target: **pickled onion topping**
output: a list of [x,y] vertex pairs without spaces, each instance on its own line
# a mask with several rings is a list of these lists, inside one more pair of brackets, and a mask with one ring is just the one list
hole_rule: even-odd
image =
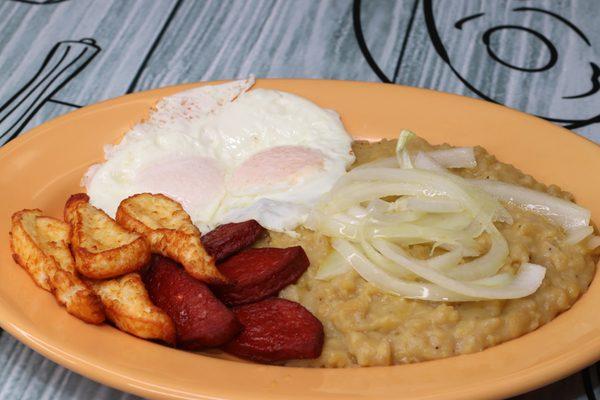
[[[433,301],[448,301],[457,302],[525,297],[535,292],[543,282],[546,267],[531,263],[523,263],[515,268],[508,266],[509,247],[497,224],[512,224],[512,217],[503,203],[515,205],[549,218],[565,230],[565,244],[572,245],[587,240],[587,248],[600,247],[600,241],[589,224],[590,212],[583,207],[538,191],[497,181],[465,179],[450,172],[454,168],[472,168],[477,165],[473,148],[467,147],[411,153],[406,146],[416,134],[403,129],[396,146],[396,157],[374,161],[355,168],[340,179],[329,193],[321,199],[306,221],[306,226],[331,237],[334,250],[320,267],[316,279],[331,279],[352,269],[364,279],[382,290],[402,297]],[[412,256],[411,248],[416,245],[427,245],[431,250],[428,258]]]

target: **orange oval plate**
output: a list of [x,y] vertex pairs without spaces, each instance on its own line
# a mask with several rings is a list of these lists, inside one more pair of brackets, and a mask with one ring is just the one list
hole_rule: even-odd
[[[403,366],[342,369],[307,369],[270,366],[239,362],[177,350],[135,338],[106,325],[100,327],[88,325],[72,317],[59,307],[52,296],[37,287],[25,272],[12,261],[8,244],[9,216],[22,208],[40,208],[50,215],[60,216],[67,195],[78,191],[81,175],[91,163],[102,159],[102,145],[117,140],[132,125],[146,116],[150,108],[159,98],[196,85],[183,85],[133,94],[80,109],[36,128],[0,149],[0,323],[4,329],[27,345],[55,362],[97,381],[133,393],[150,398],[243,399],[347,399],[364,397],[418,399],[502,398],[535,388],[565,376],[600,358],[600,320],[597,316],[597,306],[600,302],[600,282],[595,278],[589,290],[571,309],[543,327],[522,337],[479,353]],[[339,112],[347,129],[356,137],[369,138],[395,137],[401,128],[410,128],[433,143],[448,142],[455,145],[482,145],[504,161],[512,163],[544,182],[557,184],[575,194],[578,202],[600,217],[600,190],[591,171],[600,170],[600,150],[595,144],[542,120],[507,108],[468,98],[420,89],[384,84],[310,80],[259,80],[255,86],[292,92]]]

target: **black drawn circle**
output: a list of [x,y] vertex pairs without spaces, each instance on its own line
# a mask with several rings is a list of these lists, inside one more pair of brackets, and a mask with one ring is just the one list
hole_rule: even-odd
[[[497,62],[512,69],[527,72],[540,72],[545,71],[553,67],[556,63],[558,59],[558,53],[555,47],[550,40],[540,33],[534,30],[522,26],[510,25],[501,25],[488,29],[482,36],[482,40],[486,47],[488,55]],[[540,67],[529,67],[531,68],[511,64],[498,56],[490,44],[490,39],[493,34],[502,31],[520,31],[528,33],[532,35],[543,43],[548,51],[550,56],[549,60],[545,64]]]
[[[423,0],[422,5],[423,15],[428,34],[435,50],[440,57],[448,66],[459,80],[469,89],[479,97],[493,103],[499,103],[481,91],[464,78],[458,70],[454,67],[438,33],[433,13],[432,0]],[[361,6],[361,0],[354,0],[353,7],[353,26],[357,42],[363,56],[375,74],[379,77],[382,82],[391,83],[391,81],[381,69],[370,52],[363,35],[360,16]],[[600,123],[600,114],[587,119],[569,119],[538,115],[540,117],[552,122],[563,124],[564,128],[575,129],[596,123]],[[589,42],[580,29],[573,25],[569,21],[565,22],[582,37],[585,42],[589,44]],[[566,21],[563,17],[557,16],[551,13],[544,11],[558,18],[564,22]],[[514,10],[520,10],[524,8]]]
[[[439,57],[445,62],[455,75],[465,86],[482,99],[498,104],[498,102],[481,91],[466,79],[462,75],[451,62],[450,58],[437,29],[433,8],[432,0],[423,0],[422,5],[424,19],[428,34],[430,38],[431,42]],[[575,129],[596,123],[600,123],[600,113],[590,118],[584,119],[575,119],[557,118],[548,116],[538,115],[540,117],[552,122],[563,124],[563,126],[569,129]],[[577,29],[578,33],[581,30]]]

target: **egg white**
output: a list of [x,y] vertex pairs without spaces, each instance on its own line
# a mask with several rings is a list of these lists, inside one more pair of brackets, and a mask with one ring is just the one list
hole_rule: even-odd
[[162,193],[180,202],[200,229],[205,232],[222,223],[255,219],[266,228],[287,233],[304,222],[312,206],[343,175],[355,159],[351,149],[352,140],[336,113],[322,108],[306,99],[289,93],[263,89],[247,90],[253,85],[253,79],[218,85],[200,87],[164,98],[158,103],[154,112],[147,121],[132,128],[117,145],[105,148],[105,162],[91,167],[83,180],[92,203],[114,217],[120,201],[134,194],[143,192]]

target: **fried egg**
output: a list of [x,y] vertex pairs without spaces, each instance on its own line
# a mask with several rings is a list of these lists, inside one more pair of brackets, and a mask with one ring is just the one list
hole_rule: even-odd
[[120,202],[131,195],[144,192],[164,194],[180,202],[200,230],[205,232],[223,223],[254,219],[269,230],[290,232],[305,221],[310,210],[321,196],[328,191],[354,161],[351,145],[352,140],[336,113],[322,108],[306,99],[290,93],[264,89],[251,89],[254,82],[251,78],[219,85],[205,86],[177,93],[159,101],[148,120],[133,127],[118,144],[105,147],[105,162],[91,166],[82,180],[92,203],[114,217]]

